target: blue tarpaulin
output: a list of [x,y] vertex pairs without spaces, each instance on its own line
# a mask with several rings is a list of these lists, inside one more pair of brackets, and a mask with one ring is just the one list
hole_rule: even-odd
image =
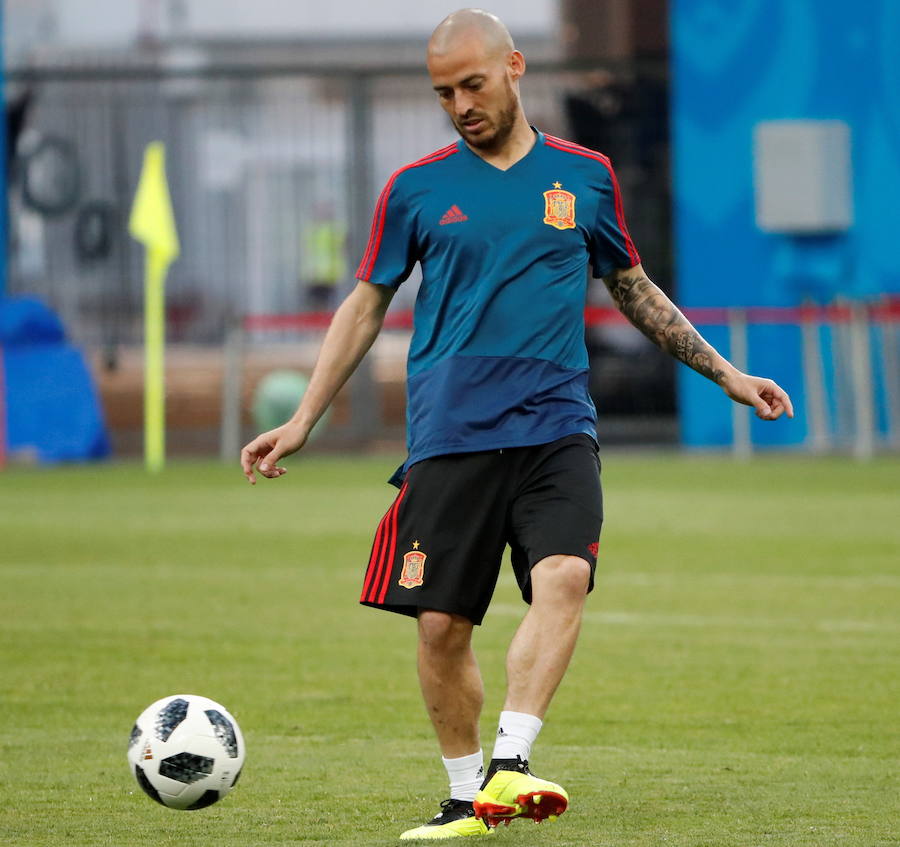
[[109,454],[110,446],[96,387],[80,351],[66,341],[64,329],[58,317],[45,304],[33,298],[0,298],[0,391],[0,414],[5,413],[5,426],[0,427],[0,432],[5,434],[6,453],[31,453],[41,462],[72,461],[101,458]]

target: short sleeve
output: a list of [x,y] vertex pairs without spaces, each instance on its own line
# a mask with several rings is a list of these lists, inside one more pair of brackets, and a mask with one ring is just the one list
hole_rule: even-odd
[[385,186],[376,205],[368,244],[356,274],[356,279],[395,288],[408,278],[415,264],[417,256],[414,222],[413,216],[404,200],[395,173]]
[[590,247],[593,275],[598,278],[604,276],[617,268],[626,268],[633,267],[640,263],[640,257],[629,234],[625,220],[621,194],[615,174],[607,160],[600,164],[604,171],[600,176],[598,209],[591,237]]

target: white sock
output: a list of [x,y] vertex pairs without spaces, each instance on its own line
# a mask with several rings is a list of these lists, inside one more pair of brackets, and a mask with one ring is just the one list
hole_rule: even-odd
[[450,759],[441,757],[447,772],[450,784],[450,797],[453,799],[472,802],[480,788],[484,777],[483,750],[466,756]]
[[502,711],[500,716],[497,736],[492,759],[514,759],[518,756],[527,761],[530,756],[532,746],[542,726],[542,720],[535,716],[525,713],[510,711]]

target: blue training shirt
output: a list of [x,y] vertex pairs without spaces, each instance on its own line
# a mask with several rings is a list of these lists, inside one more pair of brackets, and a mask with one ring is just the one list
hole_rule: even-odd
[[504,172],[486,162],[460,140],[394,172],[377,201],[369,243],[356,275],[360,280],[395,288],[408,278],[416,262],[421,263],[422,279],[414,310],[414,330],[408,357],[406,467],[435,455],[544,444],[578,432],[596,437],[596,412],[588,391],[588,359],[583,336],[588,264],[596,278],[641,262],[627,230],[618,184],[607,156],[537,131],[536,143],[526,156]]

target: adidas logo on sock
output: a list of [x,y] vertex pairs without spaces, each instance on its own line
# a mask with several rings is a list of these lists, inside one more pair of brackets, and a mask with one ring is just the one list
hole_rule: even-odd
[[498,728],[498,734],[497,732],[498,737],[502,737],[506,735],[505,730],[501,727]]
[[443,226],[448,224],[467,221],[468,217],[462,212],[458,206],[454,204],[444,214],[440,220],[440,225]]

